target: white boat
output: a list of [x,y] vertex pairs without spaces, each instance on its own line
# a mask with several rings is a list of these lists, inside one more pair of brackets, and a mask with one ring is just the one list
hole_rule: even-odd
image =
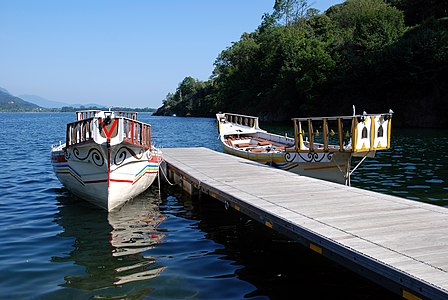
[[162,152],[153,146],[151,140],[151,126],[137,120],[137,112],[125,112],[91,110],[76,112],[77,121],[67,124],[66,135],[66,143],[53,146],[51,150],[51,160],[57,177],[63,185],[75,195],[109,211],[118,208],[127,201],[145,191],[154,181],[158,174],[159,165],[162,159]]
[[[302,175],[339,183],[350,185],[350,176],[367,157],[374,157],[376,151],[390,148],[392,110],[387,113],[379,114],[369,114],[346,116],[299,118],[292,119],[294,126],[294,137],[289,137],[267,132],[259,127],[259,121],[257,117],[228,113],[216,113],[220,138],[224,152],[296,173]],[[360,157],[358,164],[351,170],[352,157]]]

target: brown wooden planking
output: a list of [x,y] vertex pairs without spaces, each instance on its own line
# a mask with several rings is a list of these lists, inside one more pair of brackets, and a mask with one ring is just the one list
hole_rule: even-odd
[[186,181],[193,183],[205,192],[222,201],[229,202],[235,208],[272,228],[300,241],[304,244],[328,257],[333,259],[400,294],[410,292],[413,296],[441,299],[448,297],[448,238],[445,234],[448,228],[448,210],[444,208],[401,198],[296,175],[292,173],[264,166],[248,160],[203,148],[163,149],[164,158],[168,168],[183,175]]

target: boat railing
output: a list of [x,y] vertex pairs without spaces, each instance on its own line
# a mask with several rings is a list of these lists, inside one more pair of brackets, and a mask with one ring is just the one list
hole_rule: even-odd
[[[79,121],[97,116],[101,111],[102,110],[83,110],[81,111],[76,111],[77,120]],[[138,112],[130,111],[113,111],[113,112],[116,116],[137,120],[138,118],[137,119]]]
[[259,128],[258,125],[258,117],[244,115],[228,113],[224,114],[225,121],[236,124],[255,128]]
[[392,115],[390,112],[386,114],[327,117],[297,118],[292,119],[294,123],[294,131],[295,147],[294,151],[303,152],[367,152],[386,149],[390,148],[391,119]]
[[[113,144],[121,143],[121,141],[151,149],[151,126],[136,120],[124,117],[117,118],[117,122],[114,132],[109,133],[111,134],[110,138]],[[107,138],[103,131],[106,130],[111,130],[111,125],[106,126],[105,130],[100,128],[98,120],[101,118],[91,117],[67,124],[66,135],[66,147],[77,145],[92,141],[95,141],[99,143],[107,142]]]
[[80,144],[85,143],[94,139],[93,132],[93,126],[92,126],[94,118],[90,117],[91,118],[82,119],[78,121],[67,124],[66,133],[66,148],[76,144]]
[[134,119],[123,118],[124,140],[126,142],[147,148],[151,149],[151,125],[143,123]]
[[139,119],[137,118],[138,112],[124,111],[114,111],[114,114],[119,116],[122,117],[134,120],[135,120]]
[[80,111],[76,111],[77,121],[78,121],[95,117],[101,110],[84,110]]

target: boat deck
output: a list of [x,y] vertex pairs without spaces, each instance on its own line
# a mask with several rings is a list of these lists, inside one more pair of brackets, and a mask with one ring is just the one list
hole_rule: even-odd
[[279,151],[283,151],[290,146],[278,142],[274,142],[269,140],[258,137],[252,136],[227,136],[224,141],[228,145],[234,148],[252,152],[269,152],[274,150]]
[[163,149],[165,163],[163,167],[171,180],[181,182],[184,189],[190,192],[198,191],[209,195],[223,202],[228,206],[299,242],[314,251],[356,272],[407,299],[448,299],[448,209],[441,207],[306,177],[289,172],[262,165],[248,160],[203,148],[177,148],[175,149]]

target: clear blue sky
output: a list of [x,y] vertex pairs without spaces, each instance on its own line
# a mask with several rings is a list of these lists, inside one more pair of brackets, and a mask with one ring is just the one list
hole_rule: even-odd
[[[167,94],[175,90],[184,77],[191,76],[200,80],[207,80],[211,74],[214,62],[219,53],[239,39],[242,33],[254,31],[258,26],[264,13],[271,13],[275,0],[84,0],[0,0],[0,85],[15,95],[32,94],[52,100],[70,103],[98,103],[113,106],[140,107],[159,107]],[[321,11],[344,0],[316,0],[308,2]]]

